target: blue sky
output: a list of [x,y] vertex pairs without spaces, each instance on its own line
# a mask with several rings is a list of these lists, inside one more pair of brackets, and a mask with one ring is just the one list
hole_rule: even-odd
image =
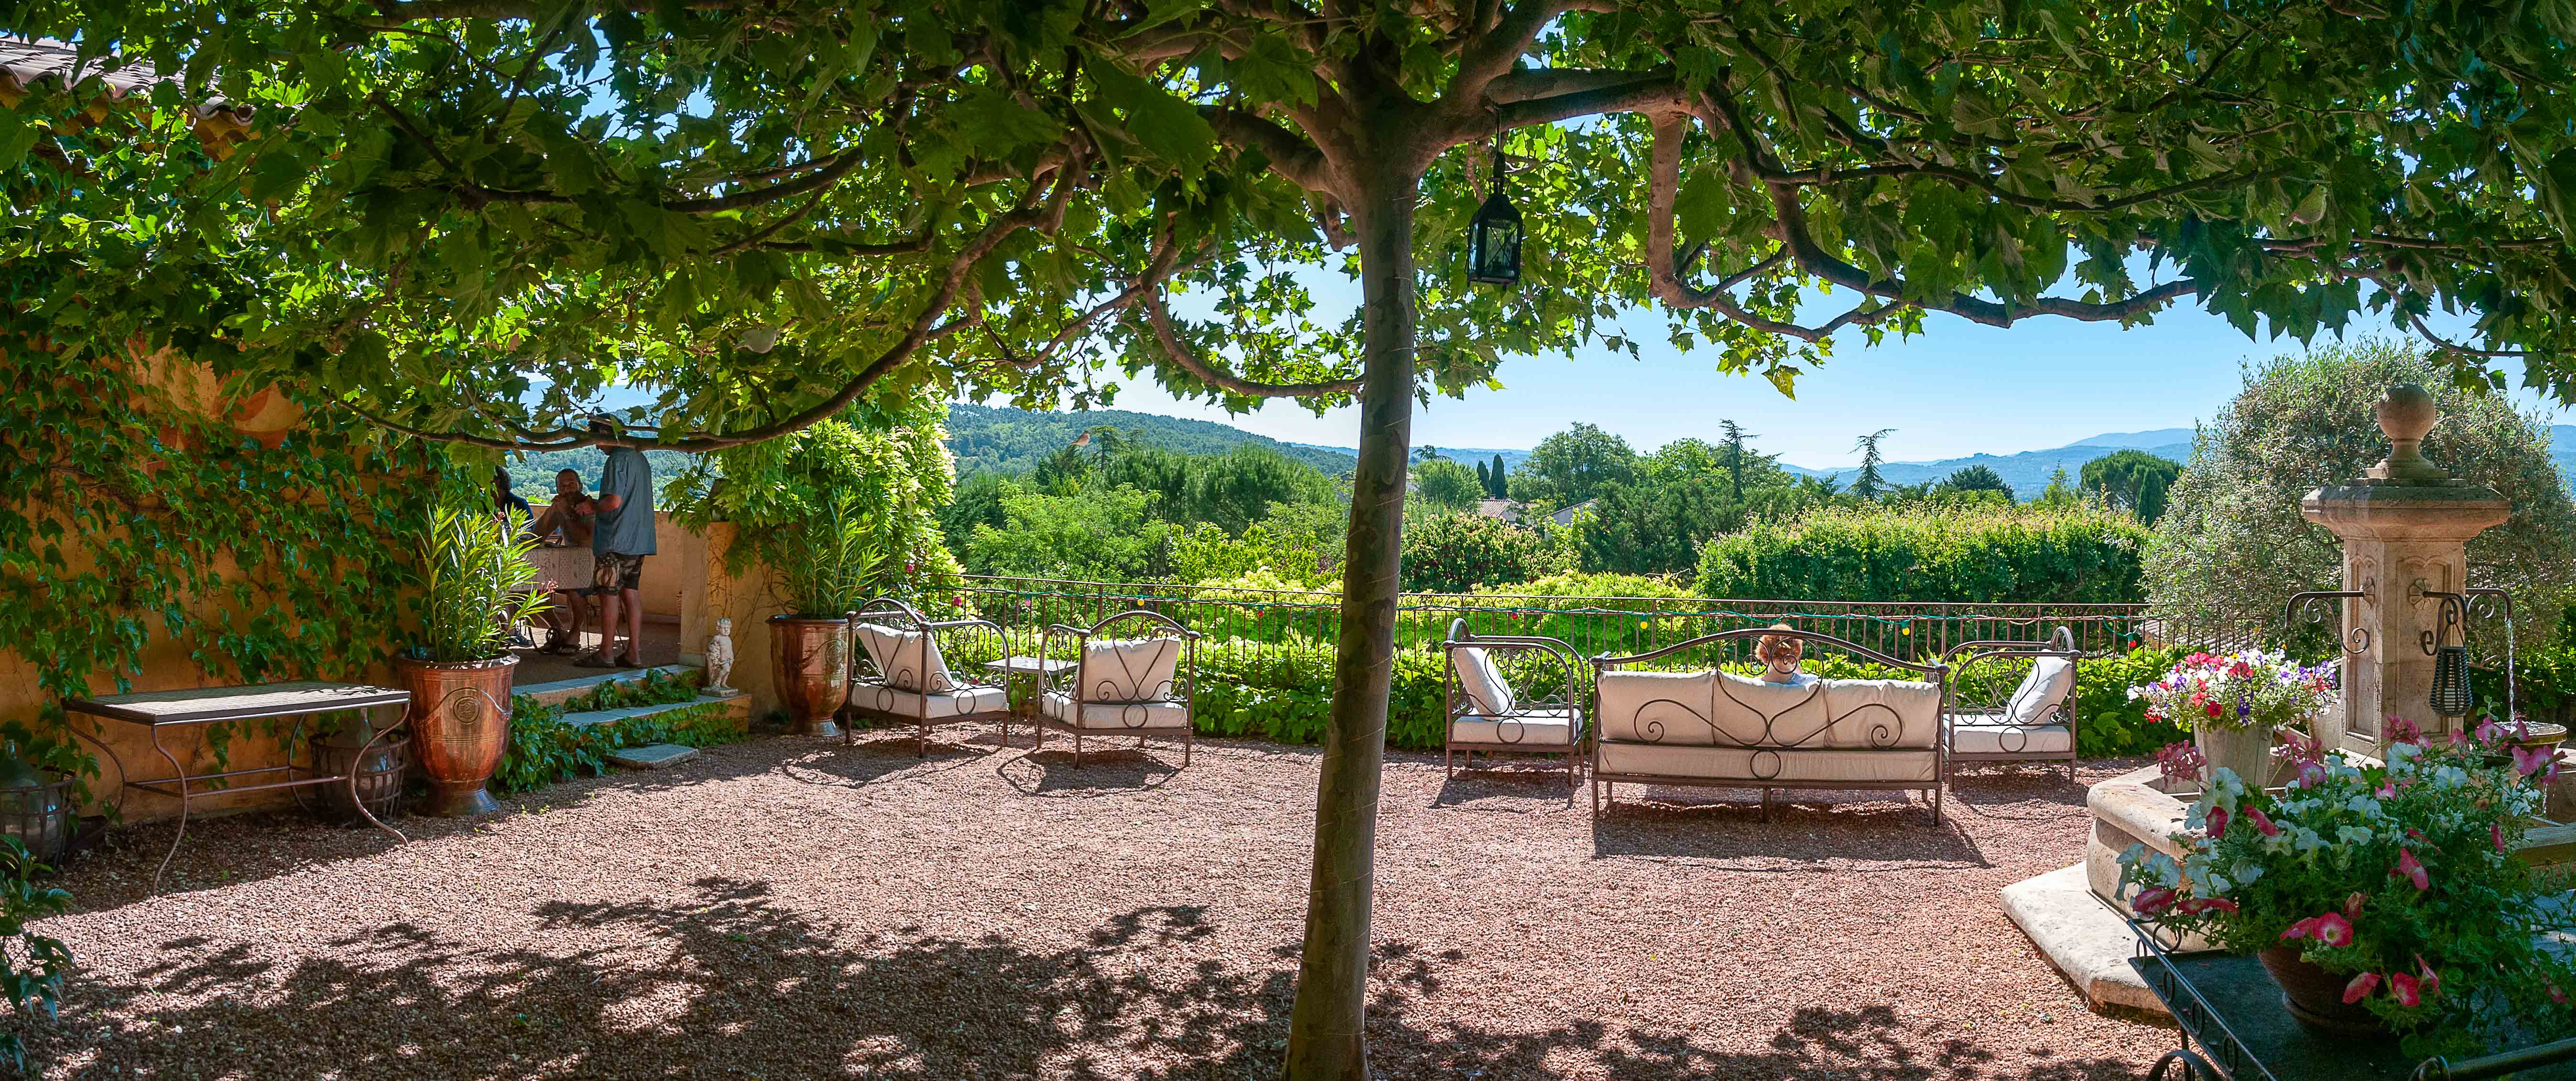
[[[2176,308],[2150,325],[2124,330],[2115,325],[2035,318],[2006,331],[1937,313],[1926,320],[1926,333],[1870,348],[1857,334],[1845,336],[1831,361],[1799,378],[1794,402],[1760,378],[1718,374],[1712,353],[1682,354],[1664,341],[1659,316],[1636,312],[1628,321],[1645,345],[1638,361],[1596,350],[1580,360],[1523,358],[1507,361],[1498,376],[1505,390],[1474,389],[1463,399],[1438,398],[1415,414],[1414,443],[1456,447],[1525,448],[1578,420],[1592,422],[1646,450],[1682,436],[1714,439],[1718,420],[1732,417],[1760,436],[1756,445],[1797,465],[1822,468],[1856,463],[1855,436],[1882,428],[1896,429],[1883,446],[1890,460],[1914,461],[2058,447],[2096,434],[2185,427],[2211,415],[2239,388],[2242,363],[2303,350],[2294,339],[2255,341],[2199,309]],[[1356,441],[1356,410],[1336,410],[1320,417],[1283,401],[1237,417],[1204,403],[1180,403],[1148,384],[1122,388],[1118,408],[1218,421],[1286,441],[1345,446]],[[2552,408],[2552,423],[2576,422],[2576,412]],[[2544,404],[2525,392],[2515,398],[2527,410]]]

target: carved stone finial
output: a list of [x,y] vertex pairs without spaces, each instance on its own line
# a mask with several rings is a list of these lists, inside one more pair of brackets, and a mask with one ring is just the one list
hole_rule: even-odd
[[2400,383],[2391,387],[2375,404],[2375,414],[2379,427],[2391,442],[2391,452],[2387,458],[2366,472],[2370,478],[2390,483],[2437,485],[2451,480],[2450,475],[2422,454],[2420,445],[2439,419],[2432,396],[2419,385]]

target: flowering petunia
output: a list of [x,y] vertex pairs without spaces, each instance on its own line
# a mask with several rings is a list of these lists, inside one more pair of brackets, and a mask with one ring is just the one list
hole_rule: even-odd
[[2514,768],[2517,775],[2538,775],[2551,767],[2555,749],[2534,748],[2516,745],[2512,750]]
[[2161,914],[2172,906],[2178,895],[2177,890],[2169,887],[2153,887],[2141,890],[2131,903],[2131,908],[2141,916],[2149,916]]
[[2181,902],[2177,909],[2183,914],[2190,915],[2211,911],[2219,911],[2233,914],[2239,911],[2237,903],[2232,900],[2221,897],[2192,897]]
[[2267,837],[2279,836],[2282,832],[2279,827],[2266,816],[2261,809],[2249,805],[2245,810],[2246,816],[2258,832]]
[[2507,843],[2500,824],[2491,824],[2491,834],[2495,850],[2499,853],[2507,852]]
[[2214,839],[2223,837],[2230,816],[2225,806],[2212,806],[2207,813],[2206,818],[2208,836]]
[[2314,936],[2319,943],[2332,947],[2340,947],[2350,945],[2353,939],[2353,928],[2350,922],[2340,914],[2330,912],[2314,918],[2317,922]]
[[2411,1007],[2419,1005],[2421,998],[2418,980],[2414,976],[2404,973],[2392,973],[2388,978],[2392,995],[2400,1006]]
[[2342,1001],[2347,1004],[2356,1003],[2369,994],[2375,989],[2380,979],[2376,973],[2364,972],[2353,977],[2344,990]]
[[2400,859],[2390,874],[2408,879],[2419,891],[2429,889],[2429,876],[2427,870],[2413,854],[2411,848],[2402,847]]
[[2367,899],[2366,893],[2359,891],[2355,891],[2348,896],[2342,911],[2348,919],[2358,919]]
[[2414,955],[2419,967],[2420,979],[2420,991],[2423,996],[2429,997],[2438,993],[2440,982],[2439,977],[2419,953]]

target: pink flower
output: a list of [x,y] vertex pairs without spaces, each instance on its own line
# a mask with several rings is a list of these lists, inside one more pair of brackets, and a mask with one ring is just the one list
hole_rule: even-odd
[[2401,1006],[2412,1007],[2419,1005],[2421,998],[2418,980],[2414,976],[2403,973],[2394,973],[2389,976],[2390,991],[2392,995]]
[[2516,745],[2512,750],[2514,768],[2517,775],[2537,775],[2546,776],[2548,772],[2554,772],[2552,760],[2554,756],[2552,749],[2533,748]]
[[2506,852],[2508,846],[2499,824],[2491,824],[2491,833],[2495,850],[2499,853]]
[[2206,816],[2208,836],[2214,839],[2223,837],[2229,818],[2227,810],[2220,806],[2212,806]]
[[2473,734],[2477,742],[2484,743],[2494,743],[2503,736],[2503,730],[2494,720],[2490,719],[2480,723],[2474,730]]
[[2247,817],[2261,834],[2267,837],[2280,836],[2281,829],[2274,823],[2257,807],[2248,806],[2245,811]]
[[2233,914],[2239,911],[2237,903],[2229,899],[2216,897],[2208,898],[2195,897],[2183,901],[2179,906],[2179,912],[2188,915],[2198,914],[2208,911],[2219,911]]
[[2177,890],[2167,887],[2153,887],[2141,891],[2131,902],[2132,910],[2143,917],[2161,914],[2172,906],[2177,897]]
[[2343,915],[2329,912],[2314,918],[2316,922],[2314,937],[2321,944],[2331,947],[2340,947],[2350,945],[2353,939],[2353,926]]
[[2553,1002],[2564,1005],[2569,1002],[2567,995],[2550,979],[2544,976],[2544,983]]
[[2341,1000],[2347,1004],[2356,1003],[2369,994],[2375,989],[2380,979],[2376,973],[2364,972],[2357,975],[2347,984]]
[[2427,870],[2413,854],[2410,848],[2401,848],[2401,856],[2396,867],[2390,874],[2408,879],[2419,891],[2429,889],[2429,876]]
[[2428,997],[2438,993],[2440,982],[2438,975],[2431,970],[2428,964],[2419,953],[2414,955],[2419,967],[2421,978],[2421,994]]
[[2350,919],[2358,919],[2368,896],[2363,891],[2354,891],[2348,897],[2343,909],[2343,914]]
[[2286,929],[2280,937],[2285,940],[2310,938],[2324,946],[2339,947],[2351,944],[2353,931],[2351,923],[2342,915],[2330,912],[2296,922]]

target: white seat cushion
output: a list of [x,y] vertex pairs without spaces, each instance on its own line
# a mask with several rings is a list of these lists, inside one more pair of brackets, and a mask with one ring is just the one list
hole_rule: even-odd
[[1790,683],[1773,683],[1722,672],[1714,682],[1713,721],[1720,737],[1714,742],[1721,746],[1816,746],[1828,720],[1823,694],[1823,681],[1803,673]]
[[1496,717],[1480,715],[1458,716],[1449,721],[1450,742],[1518,746],[1566,748],[1572,744],[1576,727],[1575,711],[1569,707],[1537,707],[1520,714]]
[[1470,712],[1487,715],[1508,715],[1517,711],[1517,705],[1513,691],[1496,666],[1489,651],[1482,648],[1468,647],[1451,650],[1450,656],[1460,692]]
[[1976,754],[2018,753],[2063,754],[2072,747],[2071,734],[2066,726],[2057,724],[2028,725],[2012,723],[2005,714],[1964,714],[1951,717],[1951,750],[1957,753]]
[[1676,746],[1708,746],[1717,743],[1717,730],[1711,720],[1717,674],[1711,671],[1689,672],[1616,671],[1602,671],[1597,678],[1596,722],[1604,739]]
[[1606,773],[1640,774],[1696,780],[1743,781],[1746,787],[1761,787],[1764,782],[1823,784],[1835,782],[1934,782],[1939,758],[1933,750],[1777,750],[1724,747],[1661,746],[1649,744],[1604,742],[1599,749],[1599,768]]
[[1942,689],[1934,683],[1897,680],[1827,680],[1824,684],[1824,706],[1833,718],[1830,732],[1804,746],[1841,749],[1932,748],[1938,740],[1942,703]]
[[849,700],[855,706],[889,713],[906,718],[919,718],[934,721],[966,715],[1006,711],[1008,705],[1008,691],[998,687],[962,687],[946,692],[924,694],[876,682],[863,682],[852,685]]
[[1102,639],[1085,641],[1077,682],[1085,699],[1097,702],[1137,702],[1156,701],[1171,697],[1176,692],[1175,675],[1183,643],[1175,638],[1149,638],[1133,640]]
[[1075,706],[1070,695],[1051,691],[1042,696],[1041,709],[1052,720],[1086,730],[1127,731],[1187,729],[1191,723],[1187,705],[1178,702],[1166,701],[1128,702],[1087,702],[1083,704],[1079,721],[1072,720]]
[[2025,679],[2009,700],[2004,712],[2011,723],[2018,725],[2037,725],[2058,705],[2065,701],[2073,689],[2076,675],[2072,659],[2064,657],[2050,656],[2037,659]]
[[854,623],[856,634],[878,672],[883,684],[905,691],[947,692],[955,688],[956,684],[933,637],[926,630],[901,630],[873,623]]

